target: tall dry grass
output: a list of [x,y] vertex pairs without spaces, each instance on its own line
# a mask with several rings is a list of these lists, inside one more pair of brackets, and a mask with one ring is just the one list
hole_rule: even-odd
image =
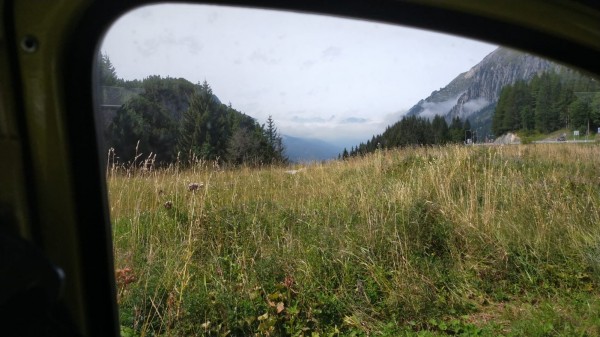
[[[468,331],[491,323],[476,316],[499,303],[550,300],[574,294],[597,299],[600,276],[600,162],[598,146],[554,144],[498,147],[469,147],[457,146],[380,151],[367,157],[312,165],[297,174],[288,174],[280,167],[220,169],[202,161],[191,168],[127,170],[112,166],[107,169],[122,323],[134,335],[295,335],[326,334],[389,335],[426,330],[437,333]],[[593,318],[573,327],[587,334],[599,331]],[[197,191],[188,191],[189,182],[205,184]],[[455,325],[452,331],[443,329],[451,318]],[[588,313],[592,317],[600,312],[600,305]],[[498,329],[502,331],[511,325],[505,322]]]

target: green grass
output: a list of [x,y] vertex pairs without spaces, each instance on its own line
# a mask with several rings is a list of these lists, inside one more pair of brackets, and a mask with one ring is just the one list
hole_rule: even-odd
[[529,144],[536,141],[553,140],[557,140],[562,134],[566,135],[566,140],[593,140],[597,141],[600,140],[600,136],[598,134],[594,133],[588,136],[583,131],[580,136],[573,136],[573,130],[565,128],[548,133],[541,133],[537,131],[520,131],[516,133],[520,138],[523,144]]
[[573,131],[569,129],[564,128],[550,133],[542,133],[533,130],[529,131],[521,131],[517,132],[517,134],[525,145],[534,141],[541,141],[549,139],[555,140],[561,136],[562,134],[566,134],[568,138],[568,136],[573,134]]
[[[547,144],[518,146],[417,148],[394,151],[381,151],[367,157],[312,165],[296,175],[286,174],[282,167],[221,169],[205,164],[184,171],[174,168],[126,173],[124,169],[112,168],[108,173],[120,313],[123,335],[298,336],[441,336],[445,335],[518,336],[592,336],[600,334],[600,158],[598,145]],[[194,193],[187,190],[188,183],[202,182],[205,186]]]

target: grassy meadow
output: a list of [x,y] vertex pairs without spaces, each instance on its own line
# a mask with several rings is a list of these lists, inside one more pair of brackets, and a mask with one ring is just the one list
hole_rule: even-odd
[[[600,336],[600,149],[599,145],[541,144],[502,147],[458,146],[380,151],[367,157],[309,165],[295,175],[286,171],[297,167],[221,168],[206,162],[187,169],[126,170],[122,167],[109,167],[107,172],[122,336],[442,336],[446,335],[517,336]],[[189,183],[204,184],[195,191],[188,190]]]

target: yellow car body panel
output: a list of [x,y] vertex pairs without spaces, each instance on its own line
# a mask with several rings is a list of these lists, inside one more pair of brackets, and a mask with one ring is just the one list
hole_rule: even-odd
[[[146,2],[118,0],[111,1],[71,0],[40,1],[31,0],[0,1],[0,13],[3,19],[0,29],[0,217],[2,230],[30,241],[65,272],[65,305],[78,330],[85,336],[100,334],[96,327],[106,324],[108,333],[118,334],[116,316],[94,317],[90,293],[95,292],[85,284],[94,273],[84,269],[89,261],[80,253],[90,238],[83,239],[77,206],[83,194],[76,192],[77,184],[72,178],[79,163],[75,162],[74,141],[69,134],[75,126],[69,123],[69,115],[84,114],[82,118],[93,120],[93,111],[69,111],[69,100],[79,99],[66,89],[75,85],[65,74],[75,71],[89,71],[91,77],[93,60],[89,57],[84,58],[80,67],[74,70],[68,62],[79,55],[71,55],[80,42],[93,47],[98,41],[79,41],[73,36],[87,36],[79,31],[92,25],[85,19],[98,15],[98,22],[108,24],[124,11]],[[560,1],[483,1],[477,0],[371,1],[239,1],[218,2],[224,4],[289,9],[401,23],[432,29],[436,28],[502,43],[521,38],[502,35],[504,31],[477,32],[452,22],[453,17],[465,14],[482,22],[525,31],[559,41],[566,41],[589,54],[574,58],[565,50],[563,60],[573,60],[572,65],[600,76],[600,65],[578,64],[579,60],[600,55],[600,12],[598,6],[586,6],[584,2]],[[106,268],[99,268],[96,275],[107,280],[114,289],[114,275]],[[543,44],[538,41],[530,51],[545,55]],[[404,10],[415,10],[421,15],[414,19],[407,18]],[[78,150],[98,156],[98,147]],[[89,37],[100,39],[101,27]],[[433,22],[448,15],[448,23]],[[516,41],[517,46],[527,48],[523,41]],[[113,259],[109,252],[101,251],[109,259]],[[116,298],[109,298],[109,302],[116,305]],[[102,179],[89,184],[104,184]],[[90,12],[107,7],[103,12]],[[427,21],[429,11],[433,21]],[[556,52],[548,56],[562,56]]]

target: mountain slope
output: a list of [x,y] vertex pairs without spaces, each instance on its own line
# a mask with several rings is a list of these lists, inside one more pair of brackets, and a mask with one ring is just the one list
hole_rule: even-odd
[[501,90],[505,85],[512,84],[520,80],[530,80],[534,75],[547,71],[557,71],[561,66],[551,62],[531,55],[500,47],[488,55],[479,63],[466,72],[459,75],[445,87],[435,91],[427,98],[420,101],[408,111],[407,115],[432,118],[436,115],[443,116],[449,123],[456,115],[463,120],[469,118],[474,128],[480,127],[488,129],[491,122],[491,118]]

